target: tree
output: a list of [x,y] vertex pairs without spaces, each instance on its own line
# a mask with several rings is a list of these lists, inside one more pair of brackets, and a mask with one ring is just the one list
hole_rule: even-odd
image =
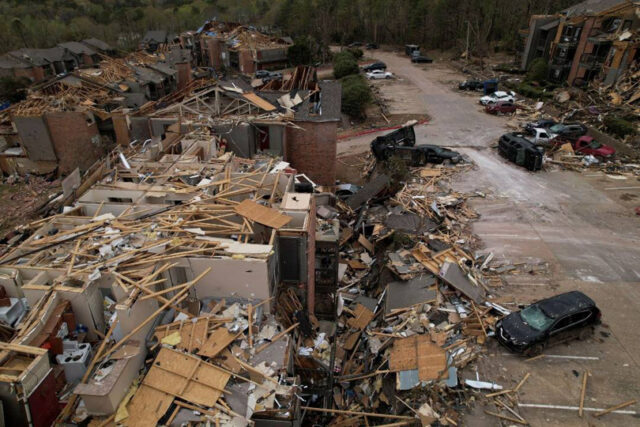
[[313,55],[311,47],[311,41],[309,37],[303,37],[296,39],[294,45],[290,46],[287,52],[288,59],[290,64],[295,65],[308,65],[312,63],[313,59]]
[[19,34],[23,42],[25,48],[28,47],[25,36],[24,31],[25,30],[24,25],[21,19],[16,17],[17,18],[13,18],[12,22],[12,26],[15,31]]
[[354,118],[360,119],[365,117],[365,110],[372,98],[370,87],[362,75],[356,74],[354,75],[350,75],[341,79],[342,87],[342,111],[350,116]]
[[543,58],[535,58],[531,63],[529,69],[527,73],[527,81],[542,83],[548,78],[549,70],[547,61]]

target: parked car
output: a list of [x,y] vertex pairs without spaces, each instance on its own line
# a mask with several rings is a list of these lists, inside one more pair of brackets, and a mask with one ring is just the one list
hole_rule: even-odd
[[591,155],[597,158],[602,159],[607,159],[612,157],[617,151],[612,147],[601,143],[594,139],[593,137],[585,135],[577,139],[572,145],[575,153],[580,154],[587,155]]
[[415,56],[412,56],[411,61],[413,63],[432,63],[433,61],[432,59],[425,56],[419,55]]
[[530,132],[537,128],[545,129],[546,130],[553,126],[557,124],[554,120],[546,119],[543,119],[525,124],[524,129],[525,131]]
[[389,79],[393,78],[393,74],[390,72],[385,72],[387,71],[377,69],[370,72],[366,73],[366,77],[369,79]]
[[387,67],[385,63],[383,62],[378,61],[364,66],[361,68],[366,72],[368,72],[376,70],[386,70]]
[[419,47],[418,45],[408,44],[409,45],[405,45],[405,51],[406,55],[411,56],[413,55],[413,52],[418,51],[419,53]]
[[536,302],[517,312],[513,312],[496,323],[496,336],[499,342],[512,351],[530,356],[540,354],[548,346],[574,339],[587,339],[593,332],[594,326],[600,322],[601,314],[594,301],[580,291],[573,291]]
[[517,108],[513,102],[509,101],[499,101],[485,106],[485,111],[490,114],[514,114]]
[[265,83],[272,80],[279,80],[283,77],[281,72],[276,72],[265,70],[257,70],[255,74],[255,77],[263,80]]
[[486,105],[497,102],[502,101],[506,101],[515,102],[515,96],[516,94],[512,91],[508,92],[502,91],[496,91],[491,94],[484,96],[480,98],[480,102],[482,105]]
[[467,80],[463,82],[461,82],[458,86],[459,90],[470,90],[474,91],[478,90],[483,90],[484,86],[484,82],[483,81],[475,80]]
[[582,136],[586,134],[588,130],[586,126],[582,124],[578,123],[572,124],[556,124],[550,127],[549,130],[560,137],[570,139],[577,139]]
[[378,49],[378,44],[374,43],[369,43],[366,45],[366,49],[372,50],[374,49]]
[[557,135],[550,133],[547,129],[541,128],[535,128],[527,133],[526,138],[531,141],[536,145],[546,146],[550,146],[552,141]]
[[534,143],[524,138],[522,134],[512,133],[508,133],[501,136],[499,140],[498,149],[500,155],[510,161],[531,171],[536,171],[542,169],[544,148],[536,146]]

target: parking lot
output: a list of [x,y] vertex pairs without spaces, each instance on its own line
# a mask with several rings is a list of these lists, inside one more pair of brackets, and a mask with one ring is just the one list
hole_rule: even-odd
[[[483,249],[508,264],[546,265],[543,270],[506,277],[505,286],[496,292],[507,301],[525,303],[561,292],[576,289],[584,292],[597,302],[603,313],[603,324],[592,339],[553,347],[546,352],[553,356],[529,362],[509,354],[494,342],[488,346],[488,354],[479,363],[479,378],[512,387],[528,372],[532,375],[522,388],[521,403],[560,406],[578,406],[583,370],[590,372],[585,406],[599,409],[640,396],[640,329],[636,327],[640,300],[640,219],[634,212],[640,198],[640,181],[599,172],[574,172],[555,169],[533,173],[506,161],[492,148],[501,134],[509,131],[506,126],[507,118],[485,114],[477,103],[478,98],[456,92],[450,82],[463,80],[464,76],[440,64],[414,66],[406,57],[390,52],[376,51],[368,54],[385,62],[404,84],[410,85],[423,103],[431,119],[429,123],[415,128],[418,142],[452,147],[465,154],[477,165],[450,184],[455,190],[485,195],[473,199],[472,205],[481,216],[472,226],[484,245]],[[640,422],[631,415],[614,414],[602,421],[589,416],[581,418],[572,410],[554,408],[521,408],[525,418],[533,425],[632,425]],[[373,134],[340,142],[338,146],[339,157],[367,151]],[[495,425],[495,419],[485,416],[480,404],[464,423],[470,425]],[[640,412],[640,403],[625,409]],[[403,90],[394,102],[402,103]]]

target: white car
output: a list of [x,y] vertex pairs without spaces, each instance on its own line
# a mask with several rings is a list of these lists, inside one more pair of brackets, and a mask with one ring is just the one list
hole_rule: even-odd
[[368,79],[389,79],[393,78],[393,74],[391,72],[387,72],[383,70],[374,70],[365,74]]
[[491,94],[484,96],[480,98],[480,102],[482,105],[486,105],[495,103],[499,101],[504,101],[515,102],[515,96],[516,94],[512,91],[508,92],[502,91],[496,91]]
[[529,137],[526,137],[530,140],[536,145],[549,146],[552,139],[554,139],[557,135],[548,131],[548,130],[541,128],[534,128],[531,132]]

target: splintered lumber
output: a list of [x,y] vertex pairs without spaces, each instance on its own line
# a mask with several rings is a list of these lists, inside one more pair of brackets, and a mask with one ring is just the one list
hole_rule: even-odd
[[637,403],[637,399],[633,399],[628,401],[609,408],[595,414],[594,413],[594,417],[600,417],[607,414],[612,412]]
[[586,393],[587,380],[588,376],[588,372],[585,370],[583,374],[583,378],[581,391],[579,405],[579,416],[582,417],[583,415],[584,401]]
[[130,337],[134,335],[140,330],[168,307],[174,304],[178,303],[188,296],[187,292],[188,292],[190,288],[198,282],[202,277],[210,272],[211,268],[209,267],[193,280],[189,282],[189,286],[186,287],[172,298],[162,305],[162,306],[124,337],[109,350],[109,354],[111,354],[118,348],[126,342]]
[[415,421],[417,419],[413,417],[395,415],[391,414],[385,414],[366,412],[361,412],[345,410],[331,409],[318,408],[312,407],[306,407],[304,406],[300,408],[307,411],[317,412],[332,413],[350,415],[356,415],[369,417],[384,418],[406,420],[411,420]]
[[518,392],[519,388],[520,389],[530,376],[531,374],[528,372],[518,384],[513,390],[514,392]]

